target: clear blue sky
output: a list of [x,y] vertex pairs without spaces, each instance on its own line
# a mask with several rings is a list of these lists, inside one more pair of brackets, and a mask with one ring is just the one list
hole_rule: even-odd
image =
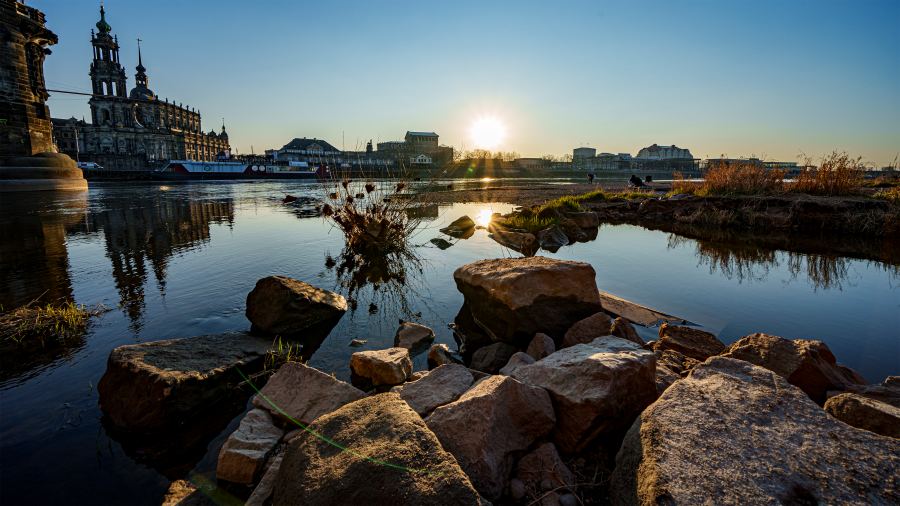
[[[199,108],[206,129],[216,126],[225,117],[233,145],[241,152],[281,146],[293,137],[321,137],[340,147],[343,133],[347,150],[372,140],[401,139],[406,130],[435,130],[445,144],[472,149],[468,129],[476,116],[493,113],[506,123],[509,135],[501,149],[529,156],[570,153],[573,146],[588,145],[603,151],[636,153],[640,147],[654,143],[686,146],[698,157],[755,155],[794,161],[800,153],[817,156],[834,149],[845,150],[883,166],[900,153],[900,0],[828,1],[508,1],[386,1],[106,0],[107,19],[118,36],[130,88],[134,83],[137,37],[141,37],[151,88],[159,95]],[[98,0],[27,0],[46,13],[49,27],[61,37],[45,65],[48,87],[89,90],[90,30],[98,19]],[[49,102],[54,117],[89,116],[86,100],[57,94]]]

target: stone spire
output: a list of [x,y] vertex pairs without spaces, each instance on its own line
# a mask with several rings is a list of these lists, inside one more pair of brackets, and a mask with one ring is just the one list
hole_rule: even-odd
[[111,26],[107,22],[105,19],[105,12],[104,7],[101,1],[100,12],[101,18],[96,24],[97,29],[99,30],[100,34],[108,35],[111,30]]

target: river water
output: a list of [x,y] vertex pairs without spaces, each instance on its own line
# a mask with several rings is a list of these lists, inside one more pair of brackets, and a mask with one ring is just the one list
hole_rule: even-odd
[[[319,196],[320,188],[308,183],[249,182],[229,184],[93,184],[86,195],[3,195],[0,210],[0,303],[5,309],[34,300],[72,300],[85,305],[104,304],[112,309],[94,321],[85,337],[60,350],[4,360],[0,376],[0,504],[158,504],[170,480],[194,471],[208,477],[223,437],[236,423],[210,437],[203,452],[175,465],[162,466],[147,457],[144,451],[107,433],[101,421],[96,390],[110,351],[120,345],[250,328],[243,314],[246,295],[260,277],[279,273],[347,294],[352,289],[357,309],[345,316],[311,358],[309,364],[347,379],[351,338],[368,339],[365,349],[390,347],[399,317],[419,321],[436,329],[437,341],[455,346],[448,326],[463,301],[451,278],[454,268],[477,259],[520,255],[493,242],[482,229],[466,241],[447,238],[453,245],[442,250],[430,242],[447,223],[465,214],[474,217],[512,210],[508,203],[456,204],[425,210],[413,243],[416,258],[390,267],[402,271],[404,283],[353,284],[353,273],[341,272],[343,236],[320,217],[306,217],[300,208],[280,203],[284,194]],[[850,258],[741,248],[712,244],[628,225],[601,225],[597,239],[543,255],[590,262],[596,270],[600,289],[707,327],[727,343],[757,330],[790,338],[824,339],[839,359],[874,383],[900,371],[900,266]],[[426,368],[424,354],[415,358],[416,369]],[[643,337],[651,339],[656,329],[645,329]]]

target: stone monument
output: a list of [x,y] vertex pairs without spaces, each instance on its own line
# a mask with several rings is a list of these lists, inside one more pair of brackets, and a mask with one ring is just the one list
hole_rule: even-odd
[[87,190],[87,182],[74,160],[58,152],[53,141],[51,117],[46,102],[48,95],[44,82],[43,60],[51,51],[46,47],[57,43],[57,36],[45,27],[44,13],[17,0],[0,0],[0,191],[65,190]]

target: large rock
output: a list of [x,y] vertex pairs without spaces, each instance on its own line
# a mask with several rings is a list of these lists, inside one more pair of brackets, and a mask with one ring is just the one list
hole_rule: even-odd
[[216,477],[221,480],[244,485],[250,485],[254,484],[269,455],[283,435],[283,431],[274,425],[271,415],[267,411],[257,408],[249,411],[241,421],[238,427],[225,441],[219,453],[216,470]]
[[365,393],[351,385],[323,372],[298,362],[287,362],[272,376],[261,390],[261,394],[253,398],[253,405],[268,410],[273,416],[285,420],[289,417],[304,424],[309,424],[321,415],[331,412],[348,403],[365,397]]
[[370,386],[390,386],[402,384],[407,381],[412,373],[412,364],[408,349],[396,347],[387,349],[357,352],[352,354],[350,362],[351,373],[351,380],[353,384],[366,388]]
[[701,361],[725,351],[726,346],[712,334],[692,327],[675,325],[668,323],[663,323],[659,330],[659,339],[654,342],[653,350],[674,350],[688,357]]
[[552,338],[542,333],[537,333],[527,347],[526,352],[536,360],[539,360],[555,352],[556,350],[555,344]]
[[473,354],[470,365],[472,369],[492,374],[497,373],[499,369],[506,365],[511,357],[518,351],[515,347],[506,343],[498,342],[478,349]]
[[596,286],[594,269],[587,263],[555,260],[540,256],[523,258],[508,258],[479,261],[462,266],[455,271],[454,276],[458,289],[463,293],[467,308],[473,320],[479,323],[492,339],[512,343],[524,348],[536,333],[542,332],[558,340],[573,323],[601,310],[600,297]]
[[574,491],[576,480],[574,475],[561,459],[557,450],[553,443],[545,443],[521,458],[517,464],[515,476],[525,485],[525,490],[530,493],[530,499],[537,499],[550,490],[555,490],[562,493],[568,490]]
[[815,401],[820,404],[824,404],[829,390],[845,390],[851,386],[865,383],[857,374],[837,364],[834,356],[828,347],[822,341],[801,339],[790,340],[775,336],[758,333],[744,337],[732,344],[722,356],[743,360],[773,371],[804,391]]
[[900,438],[900,408],[891,404],[853,393],[843,393],[828,399],[824,405],[825,410],[834,417],[852,426],[886,436],[894,438]]
[[553,406],[547,392],[542,389],[527,385],[509,376],[491,376],[477,383],[456,401],[437,408],[426,420],[427,425],[437,436],[444,448],[454,455],[479,492],[490,500],[498,498],[505,488],[511,472],[515,454],[528,448],[537,440],[552,431],[555,420]]
[[896,441],[848,426],[830,417],[801,391],[770,371],[739,360],[715,357],[695,368],[687,378],[677,381],[652,405],[641,414],[629,431],[617,456],[616,468],[610,481],[613,502],[617,504],[735,504],[896,504],[900,501],[900,446]]
[[440,229],[441,232],[456,238],[466,239],[470,237],[474,234],[476,223],[471,218],[465,215],[451,222],[447,227]]
[[575,212],[565,213],[566,218],[573,221],[578,227],[588,229],[592,228],[596,229],[600,225],[599,220],[599,215],[595,212],[587,211],[585,212]]
[[531,365],[519,367],[513,372],[513,376],[525,383],[545,388],[552,397],[557,415],[557,426],[553,436],[558,449],[566,453],[573,453],[582,449],[598,435],[628,426],[637,414],[657,398],[654,354],[632,342],[616,337],[608,336],[596,339],[590,344],[579,344],[561,350]]
[[434,340],[435,334],[433,330],[426,326],[412,322],[407,322],[403,321],[395,334],[394,342],[394,346],[414,350],[420,351]]
[[490,235],[491,238],[500,244],[511,249],[527,255],[533,255],[537,250],[539,246],[536,237],[531,233],[506,230],[499,227],[495,227]]
[[545,250],[552,252],[558,251],[560,247],[565,246],[569,244],[569,240],[564,231],[557,225],[553,225],[536,233],[536,238],[540,247]]
[[589,343],[598,337],[606,336],[611,334],[613,322],[610,316],[603,312],[597,312],[597,313],[577,322],[569,328],[566,332],[562,341],[561,348],[572,346],[576,344],[582,344]]
[[470,481],[451,454],[444,450],[438,440],[418,415],[396,393],[383,393],[354,402],[316,420],[309,428],[321,437],[306,433],[300,435],[288,445],[276,479],[272,505],[300,505],[309,506],[343,504],[450,505],[478,505],[479,498]]
[[267,467],[258,483],[243,506],[266,506],[272,496],[280,467],[285,453],[281,452],[270,457]]
[[404,384],[400,392],[401,398],[405,401],[420,415],[424,417],[436,408],[454,401],[473,384],[474,377],[464,365],[456,364],[447,364],[433,370],[420,380],[410,383]]
[[687,357],[677,351],[668,349],[654,351],[657,358],[657,367],[663,366],[683,377],[687,375],[693,368],[700,363],[698,360]]
[[269,276],[258,281],[254,289],[248,294],[246,302],[246,316],[256,330],[273,335],[288,336],[295,336],[304,330],[317,325],[333,325],[348,309],[346,300],[339,294],[318,288],[304,282],[283,276]]
[[131,432],[155,432],[175,426],[219,402],[250,394],[238,390],[237,385],[243,381],[241,374],[249,375],[262,369],[270,341],[243,333],[226,333],[121,346],[111,351],[107,364],[107,369],[98,385],[100,407],[115,427]]

